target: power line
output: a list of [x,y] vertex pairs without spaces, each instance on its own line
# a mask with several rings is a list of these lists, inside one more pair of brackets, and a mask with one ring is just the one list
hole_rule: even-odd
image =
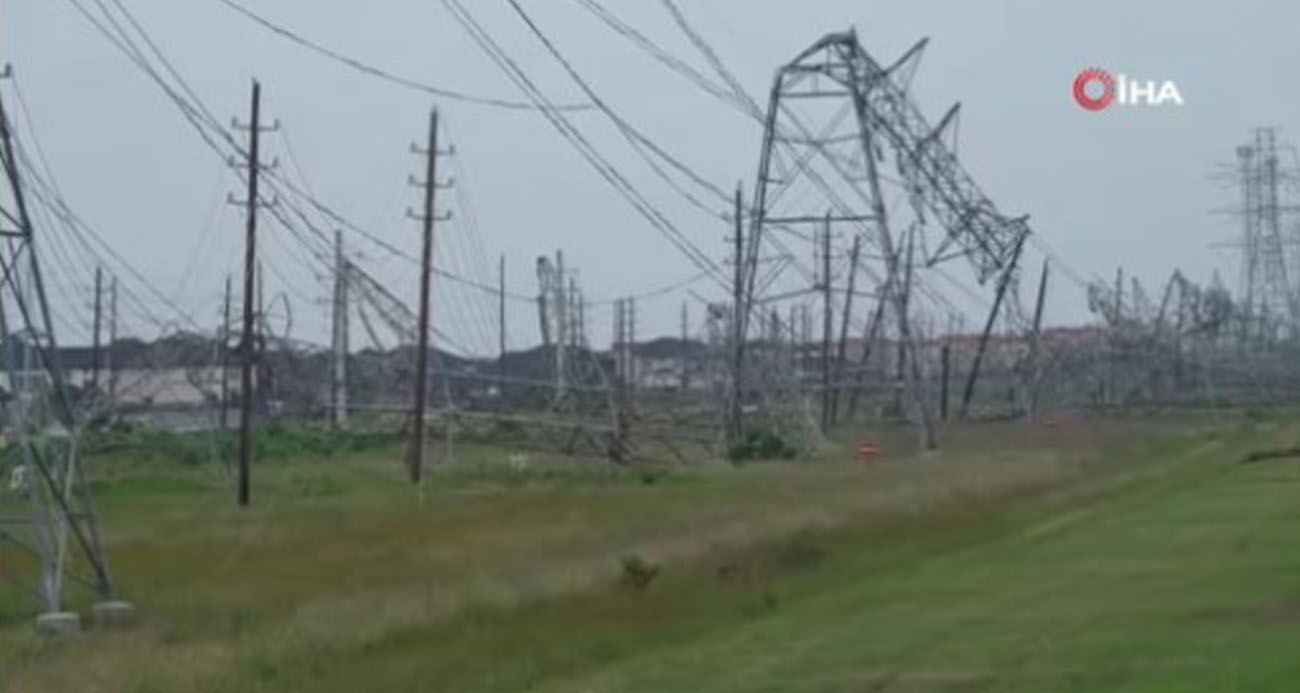
[[700,250],[638,191],[581,133],[562,113],[556,111],[549,100],[534,83],[457,0],[442,0],[444,4],[476,43],[540,109],[547,119],[596,171],[607,182],[640,214],[657,230],[686,255],[689,260],[703,270],[710,272],[719,284],[725,286],[727,281],[711,258]]
[[[320,43],[309,39],[281,24],[276,23],[231,0],[216,0],[221,4],[279,36],[324,57],[347,66],[357,71],[402,87],[441,97],[478,105],[514,110],[538,110],[535,104],[474,95],[433,85],[399,75],[326,47]],[[590,106],[584,104],[557,105],[558,110],[571,111],[589,110]]]
[[663,149],[634,127],[612,109],[594,90],[515,0],[509,0],[511,6],[548,51],[561,65],[574,81],[599,110],[606,115],[653,171],[668,183],[692,204],[712,216],[726,219],[725,215],[710,207],[679,186],[648,154],[653,154],[689,178],[692,182],[711,193],[719,201],[726,202],[729,198],[725,192]]

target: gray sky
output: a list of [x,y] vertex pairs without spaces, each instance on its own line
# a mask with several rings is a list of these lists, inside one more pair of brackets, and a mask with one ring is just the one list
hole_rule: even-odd
[[[923,2],[679,0],[679,4],[752,94],[765,98],[774,68],[826,32],[855,26],[868,52],[888,62],[924,35],[932,39],[912,88],[932,122],[955,100],[963,103],[959,151],[965,165],[1004,213],[1030,213],[1032,228],[1078,271],[1110,277],[1121,263],[1155,294],[1175,267],[1201,282],[1220,267],[1230,288],[1236,288],[1234,257],[1210,244],[1234,237],[1233,220],[1209,212],[1232,202],[1234,194],[1209,178],[1256,125],[1278,125],[1285,140],[1300,129],[1300,93],[1288,86],[1286,66],[1300,64],[1300,45],[1291,39],[1300,8],[1289,2]],[[236,268],[242,245],[241,211],[223,202],[239,181],[192,131],[163,93],[77,14],[70,0],[9,1],[0,6],[0,60],[12,62],[44,150],[70,204],[155,284],[207,326],[216,319],[223,277]],[[290,171],[288,144],[319,198],[393,244],[415,253],[418,229],[403,213],[420,201],[406,177],[422,170],[407,146],[423,136],[433,98],[365,76],[290,44],[212,0],[123,0],[214,113],[246,118],[249,77],[262,80],[266,116],[281,119],[288,137],[269,136],[264,147]],[[534,257],[561,247],[593,300],[646,291],[692,276],[696,270],[602,181],[536,112],[505,111],[443,99],[439,103],[457,152],[457,183],[476,207],[482,246],[465,237],[465,224],[448,225],[440,251],[446,266],[493,283],[498,252],[508,254],[511,290],[535,293]],[[724,189],[753,186],[761,135],[758,126],[652,61],[569,0],[530,0],[524,5],[601,95],[631,122]],[[513,99],[523,98],[435,0],[382,0],[363,4],[298,0],[242,0],[256,11],[332,48],[414,79],[475,94]],[[268,293],[286,292],[294,306],[294,337],[327,339],[329,287],[307,269],[302,248],[267,221]],[[651,174],[597,113],[573,117],[695,243],[721,259],[726,226],[694,210]],[[1069,96],[1073,76],[1089,65],[1136,77],[1175,80],[1186,106],[1086,113]],[[581,101],[581,94],[504,2],[467,2],[473,13],[556,101]],[[494,351],[493,300],[439,284],[438,323],[470,351]],[[657,2],[605,0],[608,8],[705,73],[708,68]],[[357,238],[365,265],[413,298],[416,268]],[[1087,320],[1083,291],[1057,274],[1047,314],[1053,324]],[[641,335],[675,332],[682,292],[641,303]],[[58,277],[60,310],[86,316],[85,276]],[[526,303],[511,302],[512,344],[536,341],[536,318]],[[610,309],[600,304],[592,308],[593,338],[607,340]],[[85,340],[84,316],[60,326],[66,343]],[[157,330],[125,314],[126,331],[152,336]],[[718,288],[702,281],[694,287],[705,296],[719,296]]]

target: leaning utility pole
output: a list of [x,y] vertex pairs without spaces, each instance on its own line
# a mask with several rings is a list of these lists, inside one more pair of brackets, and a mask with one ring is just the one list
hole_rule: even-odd
[[97,266],[95,270],[95,293],[93,315],[92,357],[91,374],[91,390],[97,398],[100,383],[101,353],[102,296],[102,268]]
[[[1041,356],[1041,332],[1044,307],[1049,274],[1049,260],[1045,258],[1043,262],[1035,306],[1028,364],[1028,403],[1026,411],[1027,420],[1032,421],[1036,420],[1039,390],[1042,375]],[[1179,356],[1175,352],[1175,360]]]
[[963,396],[961,412],[962,419],[967,417],[989,338],[1008,288],[1015,277],[1016,269],[1024,244],[1029,232],[1026,228],[1021,233],[1007,267],[1003,271],[999,280],[993,305],[990,311],[982,333],[972,365]]
[[847,345],[852,309],[852,302],[856,284],[855,280],[860,253],[860,246],[861,236],[855,234],[850,254],[849,270],[847,280],[841,327],[836,358],[836,381],[831,402],[831,423],[835,423],[838,418],[840,399],[846,374]]
[[821,349],[820,347],[821,372],[821,429],[824,434],[828,432],[831,424],[831,369],[830,360],[833,325],[832,292],[830,247],[831,249],[831,213],[827,212],[821,238],[822,280],[820,285],[823,307]]
[[226,274],[223,307],[223,316],[220,334],[220,365],[221,369],[220,380],[220,409],[219,422],[220,430],[225,431],[228,427],[229,379],[229,347],[231,331],[231,276]]
[[738,185],[734,198],[733,260],[734,264],[731,327],[731,346],[732,356],[730,389],[727,400],[727,412],[724,430],[724,435],[728,448],[738,443],[743,433],[743,423],[742,418],[744,346],[745,337],[744,320],[745,311],[744,298],[745,283],[744,278],[744,243],[742,201],[742,192]]
[[117,369],[118,365],[114,357],[115,346],[117,341],[118,318],[117,295],[117,279],[115,275],[110,278],[109,321],[109,336],[106,354],[108,377],[108,395],[110,407],[116,409],[117,381]]
[[499,257],[498,288],[498,338],[499,342],[498,375],[498,398],[504,404],[506,397],[506,362],[507,344],[506,321],[506,257],[504,253]]
[[342,230],[335,230],[335,261],[332,323],[333,341],[332,339],[331,400],[332,409],[331,422],[336,429],[346,428],[348,415],[347,364],[349,344],[348,333],[348,270],[343,248]]
[[[443,152],[438,150],[438,111],[436,107],[431,112],[427,148],[426,155],[426,177],[422,184],[424,195],[423,215],[419,217],[423,226],[416,363],[416,376],[413,413],[413,438],[409,471],[411,482],[420,483],[425,460],[425,444],[426,424],[425,419],[428,373],[431,276],[435,221],[449,219],[450,215],[438,219],[436,213],[436,190],[447,186],[437,182],[437,161],[440,156],[449,155],[451,151]],[[417,147],[413,147],[413,151],[420,153]]]
[[909,352],[911,348],[910,337],[910,319],[915,240],[915,233],[913,228],[908,234],[906,246],[906,256],[902,274],[901,290],[897,300],[898,306],[896,311],[898,322],[899,337],[896,347],[896,367],[895,376],[897,385],[895,407],[900,413],[904,413],[903,390],[907,389],[909,393],[915,394],[911,388],[912,382],[907,378]]
[[861,391],[865,382],[872,352],[878,338],[880,329],[884,321],[884,313],[886,306],[890,300],[891,287],[893,279],[891,270],[885,281],[880,287],[880,292],[875,309],[863,333],[863,351],[855,366],[856,376],[848,398],[847,418],[852,419],[856,415]]
[[260,205],[258,187],[262,167],[259,156],[260,135],[263,131],[260,121],[260,83],[253,79],[251,97],[247,167],[246,231],[243,276],[243,309],[241,339],[241,363],[240,420],[237,501],[240,507],[249,506],[251,490],[251,465],[253,453],[253,427],[254,383],[253,371],[256,359],[254,339],[255,329],[255,297],[257,272],[256,237],[257,211]]

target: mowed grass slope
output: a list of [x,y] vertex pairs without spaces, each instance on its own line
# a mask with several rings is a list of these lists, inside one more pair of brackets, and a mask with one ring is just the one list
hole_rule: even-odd
[[1244,467],[1200,464],[1072,510],[1014,527],[995,539],[886,568],[847,565],[817,593],[794,601],[749,624],[621,662],[541,688],[550,691],[854,691],[859,690],[1140,691],[1300,691],[1300,462]]
[[[94,633],[64,645],[41,643],[22,622],[0,629],[0,677],[4,690],[447,691],[1238,690],[1295,690],[1300,678],[1300,463],[1230,464],[1246,448],[1270,445],[1279,432],[1270,428],[1083,424],[1050,432],[1015,424],[953,433],[949,449],[934,459],[894,456],[870,468],[846,460],[849,449],[834,449],[814,463],[621,471],[533,456],[522,470],[496,451],[462,448],[456,467],[437,472],[421,494],[404,485],[395,450],[268,462],[259,470],[256,506],[243,513],[232,508],[229,480],[213,469],[122,462],[101,465],[102,502],[120,590],[141,607],[144,623],[125,633]],[[629,585],[620,565],[633,555],[660,569],[644,589]]]

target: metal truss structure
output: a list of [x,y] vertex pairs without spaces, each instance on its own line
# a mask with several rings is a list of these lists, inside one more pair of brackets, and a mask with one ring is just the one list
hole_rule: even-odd
[[5,554],[14,558],[0,568],[0,578],[36,600],[47,613],[66,611],[70,583],[89,588],[98,601],[111,600],[113,586],[85,471],[79,453],[78,404],[69,390],[60,359],[36,245],[36,234],[29,214],[18,157],[25,156],[0,98],[0,164],[3,168],[0,190],[0,353],[5,377],[4,424],[7,439],[0,467],[6,474],[0,510],[0,541],[17,548]]
[[[1300,167],[1294,161],[1294,151],[1279,146],[1275,127],[1256,128],[1252,143],[1237,148],[1237,166],[1233,173],[1241,192],[1241,206],[1238,210],[1242,224],[1240,247],[1242,257],[1240,296],[1243,337],[1259,337],[1280,330],[1293,339],[1300,335],[1300,227],[1287,221],[1298,208],[1287,200],[1293,197],[1300,178]],[[1283,150],[1291,151],[1293,157],[1290,165],[1280,161],[1279,152]]]
[[[823,428],[842,410],[852,416],[873,344],[891,334],[899,348],[898,391],[907,393],[911,408],[926,422],[927,437],[933,439],[933,413],[923,389],[928,366],[915,356],[916,333],[927,325],[921,316],[959,313],[935,280],[961,282],[949,273],[958,259],[974,284],[996,286],[984,341],[1001,312],[1019,318],[1015,268],[1029,228],[1026,218],[1001,213],[958,160],[955,143],[960,109],[957,104],[932,126],[907,90],[927,41],[919,42],[896,62],[885,66],[865,51],[854,31],[827,34],[777,71],[767,106],[760,162],[738,273],[738,338],[734,340],[734,399],[751,407],[762,389],[752,374],[783,372],[761,362],[788,356],[745,345],[754,334],[785,330],[796,336],[795,316],[782,328],[776,304],[821,296],[822,352],[804,361],[821,366]],[[851,315],[854,296],[876,301],[856,323]],[[861,335],[861,347],[854,356],[844,346],[851,331]],[[983,353],[983,340],[970,372],[967,400]],[[798,249],[813,247],[813,267],[800,260]],[[791,410],[801,422],[808,420],[806,403]],[[849,407],[837,407],[842,394]],[[838,334],[839,348],[829,346]]]

